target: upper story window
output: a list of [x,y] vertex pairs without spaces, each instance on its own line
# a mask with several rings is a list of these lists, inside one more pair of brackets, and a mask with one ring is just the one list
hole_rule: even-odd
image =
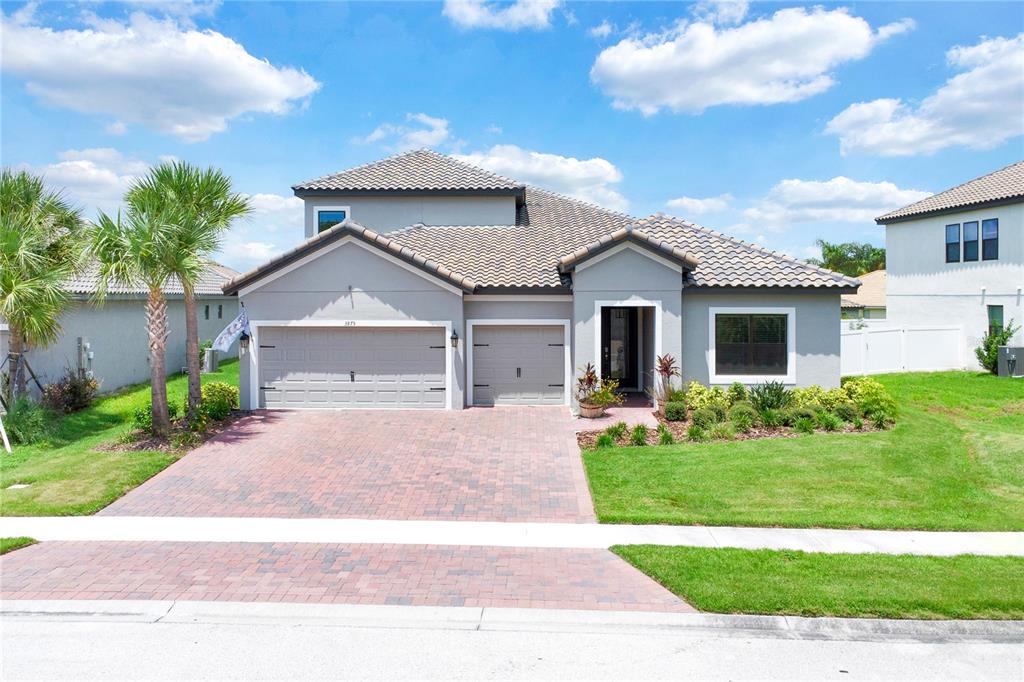
[[207,304],[204,309],[204,319],[210,320],[210,306]]
[[998,219],[982,220],[982,260],[994,260],[998,259],[998,231],[999,233]]
[[322,232],[343,222],[350,216],[350,208],[346,206],[338,206],[336,207],[318,207],[314,209],[316,216],[317,233]]
[[977,261],[979,256],[979,223],[975,221],[963,223],[963,261]]
[[960,224],[951,224],[945,227],[946,263],[960,262]]

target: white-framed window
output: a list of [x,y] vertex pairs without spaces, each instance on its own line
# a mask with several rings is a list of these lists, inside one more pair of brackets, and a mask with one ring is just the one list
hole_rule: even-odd
[[795,383],[796,367],[796,317],[795,308],[769,307],[711,307],[709,311],[709,375],[711,384],[725,384],[736,382],[755,384],[774,380],[789,384]]
[[316,233],[318,234],[339,224],[350,218],[351,211],[349,206],[318,206],[314,208],[314,219],[316,226]]
[[204,319],[209,320],[210,318],[210,305],[206,304],[204,308]]

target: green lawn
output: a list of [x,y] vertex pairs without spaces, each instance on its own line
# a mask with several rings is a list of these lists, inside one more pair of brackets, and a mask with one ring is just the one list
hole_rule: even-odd
[[[181,455],[171,452],[145,451],[97,451],[97,446],[114,442],[128,429],[134,409],[149,404],[150,391],[148,383],[127,388],[98,400],[88,409],[64,417],[56,428],[52,442],[43,446],[14,446],[13,455],[0,454],[0,516],[82,515],[94,513],[174,462]],[[203,381],[222,381],[238,386],[238,363],[236,359],[222,363],[218,372],[203,375]],[[168,377],[168,394],[171,401],[182,404],[187,392],[187,378],[183,375]],[[5,488],[16,483],[32,484],[28,488],[9,490]]]
[[34,544],[36,544],[36,540],[28,537],[14,537],[12,538],[0,538],[0,555]]
[[707,612],[815,616],[938,619],[1024,619],[1024,558],[975,556],[935,557],[903,555],[807,553],[795,551],[754,550],[630,545],[612,547],[613,551],[701,611]]
[[888,387],[900,405],[900,420],[892,431],[855,434],[816,434],[793,438],[593,450],[583,455],[598,518],[603,522],[762,526],[974,530],[1024,530],[1024,381],[976,373],[946,372],[940,373],[883,375],[876,377]]

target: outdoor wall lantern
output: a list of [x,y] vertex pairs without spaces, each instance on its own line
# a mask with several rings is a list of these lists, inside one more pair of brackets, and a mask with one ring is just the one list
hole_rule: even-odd
[[456,331],[454,329],[450,338],[452,348],[458,348],[459,337]]
[[249,334],[243,331],[239,338],[239,346],[241,351],[246,352],[248,351],[249,347],[250,338]]

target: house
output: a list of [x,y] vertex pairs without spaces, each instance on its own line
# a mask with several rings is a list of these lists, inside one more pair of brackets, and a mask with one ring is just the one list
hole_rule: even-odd
[[[887,293],[887,318],[890,324],[901,326],[962,325],[961,352],[971,367],[977,367],[973,351],[987,331],[1014,321],[1019,325],[1024,318],[1024,160],[881,216],[875,222],[886,227]],[[1024,345],[1024,335],[1017,333],[1010,345]]]
[[881,269],[858,276],[861,284],[856,293],[841,296],[841,316],[843,320],[886,320],[886,270]]
[[651,385],[656,356],[673,355],[685,379],[720,385],[778,380],[790,385],[838,386],[840,375],[840,295],[855,293],[858,281],[737,240],[662,213],[639,219],[509,179],[434,152],[420,149],[293,186],[305,205],[305,242],[233,280],[223,290],[240,298],[251,322],[251,337],[242,344],[241,382],[243,407],[391,407],[460,409],[468,405],[571,404],[575,376],[588,362],[627,390],[642,391]]
[[[91,300],[97,291],[98,277],[96,268],[90,268],[67,283],[66,287],[73,297],[73,304],[61,317],[62,334],[54,344],[45,348],[30,348],[26,354],[30,367],[43,385],[61,379],[68,367],[90,371],[100,384],[101,391],[108,392],[127,385],[150,380],[145,308],[147,290],[119,285],[110,286],[104,303],[98,306]],[[214,264],[196,286],[200,340],[213,339],[238,313],[238,298],[222,294],[222,286],[238,273],[230,268]],[[180,284],[174,280],[165,287],[171,334],[167,341],[166,364],[169,373],[179,372],[185,364],[185,320],[183,294]],[[5,321],[0,318],[0,361],[7,358],[10,332]]]

